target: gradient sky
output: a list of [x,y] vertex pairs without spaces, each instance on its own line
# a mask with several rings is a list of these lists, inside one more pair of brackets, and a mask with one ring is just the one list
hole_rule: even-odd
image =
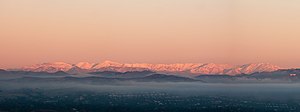
[[284,67],[300,67],[300,0],[0,0],[0,68],[6,68],[17,67],[45,62],[60,61],[75,63],[81,61],[96,62],[100,62],[104,60],[111,60],[126,63],[138,63],[142,62],[149,63],[205,63],[209,62],[216,63],[238,64],[262,62],[266,62],[278,65]]

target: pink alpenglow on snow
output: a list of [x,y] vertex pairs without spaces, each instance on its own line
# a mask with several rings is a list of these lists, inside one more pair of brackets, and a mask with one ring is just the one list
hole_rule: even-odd
[[257,72],[268,72],[275,71],[281,69],[278,66],[267,63],[246,64],[242,65],[217,64],[212,63],[202,64],[195,64],[189,63],[185,64],[178,63],[180,64],[126,64],[115,62],[109,61],[105,61],[102,63],[94,63],[82,62],[75,64],[70,64],[62,62],[47,63],[28,66],[21,68],[20,69],[20,70],[37,72],[51,72],[51,73],[59,71],[69,72],[71,69],[72,71],[76,68],[83,69],[87,71],[87,72],[106,71],[124,72],[133,71],[143,71],[147,70],[156,72],[165,73],[174,73],[178,74],[182,73],[191,74],[212,74],[216,75],[225,74],[232,75],[245,74],[249,74]]

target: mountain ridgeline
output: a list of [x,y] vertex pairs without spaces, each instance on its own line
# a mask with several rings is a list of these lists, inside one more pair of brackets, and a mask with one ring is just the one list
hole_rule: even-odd
[[63,79],[67,81],[74,80],[85,80],[90,79],[102,81],[106,82],[125,81],[152,82],[192,82],[194,81],[212,83],[255,83],[260,82],[264,83],[291,82],[298,82],[299,77],[300,73],[300,69],[282,69],[278,66],[266,63],[249,64],[239,65],[217,64],[210,63],[204,64],[134,64],[124,64],[110,61],[106,61],[102,63],[92,63],[82,62],[75,64],[70,64],[63,62],[46,63],[23,67],[22,68],[14,69],[0,70],[1,80],[20,79],[24,78],[28,79],[33,78],[45,78],[59,80]]
[[239,65],[217,64],[212,63],[200,64],[186,63],[188,64],[124,64],[110,61],[106,61],[102,63],[94,63],[82,62],[75,64],[71,64],[63,62],[46,63],[29,66],[24,67],[13,70],[24,71],[39,72],[43,72],[54,73],[60,71],[66,72],[72,74],[83,74],[95,72],[93,73],[110,71],[115,72],[124,72],[149,71],[166,74],[170,74],[189,75],[194,76],[206,74],[212,75],[216,74],[219,75],[223,75],[225,74],[235,76],[233,75],[246,74],[250,74],[258,72],[269,72],[276,71],[280,69],[278,66],[266,63],[261,63],[249,64]]
[[282,69],[277,71],[267,72],[258,72],[250,74],[229,75],[223,74],[203,74],[192,76],[183,76],[179,74],[164,74],[146,70],[147,71],[141,71],[119,72],[111,71],[91,72],[84,74],[71,74],[63,71],[59,71],[54,73],[44,72],[20,71],[12,71],[0,70],[0,80],[13,81],[27,81],[31,82],[58,81],[56,82],[64,81],[73,82],[73,81],[77,82],[98,83],[112,83],[128,81],[141,82],[191,82],[214,83],[295,83],[300,82],[300,69]]

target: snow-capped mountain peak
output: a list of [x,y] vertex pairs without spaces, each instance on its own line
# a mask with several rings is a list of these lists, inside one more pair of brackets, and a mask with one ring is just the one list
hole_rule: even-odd
[[74,65],[77,67],[83,69],[91,69],[94,65],[94,64],[87,62],[80,62]]

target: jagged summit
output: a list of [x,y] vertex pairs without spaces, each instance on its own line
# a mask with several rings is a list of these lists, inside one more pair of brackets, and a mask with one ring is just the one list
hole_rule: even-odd
[[226,74],[230,75],[245,74],[249,74],[257,72],[269,72],[278,70],[281,67],[267,63],[256,63],[240,65],[218,64],[213,63],[197,64],[190,63],[184,64],[179,63],[177,64],[137,64],[138,63],[132,64],[126,64],[110,61],[105,61],[100,63],[96,63],[80,62],[76,64],[71,64],[63,62],[44,63],[25,67],[24,67],[19,70],[29,71],[40,72],[42,72],[40,71],[53,73],[58,71],[62,71],[66,72],[70,71],[75,72],[77,71],[86,72],[111,71],[120,72],[141,71],[145,71],[146,70],[161,73],[174,73],[179,74],[183,73],[192,74],[221,74],[219,75]]

